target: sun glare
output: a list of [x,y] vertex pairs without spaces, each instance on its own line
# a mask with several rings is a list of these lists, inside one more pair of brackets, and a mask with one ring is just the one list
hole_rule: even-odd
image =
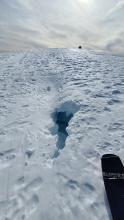
[[92,3],[93,0],[77,0],[81,3],[89,4]]
[[77,0],[81,2],[82,2],[86,3],[90,0]]

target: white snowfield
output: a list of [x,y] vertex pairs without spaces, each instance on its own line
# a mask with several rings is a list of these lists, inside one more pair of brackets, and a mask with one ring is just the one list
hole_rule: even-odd
[[[105,153],[114,153],[120,156],[124,163],[124,57],[114,56],[107,54],[102,54],[88,50],[64,49],[47,49],[30,52],[12,53],[1,53],[0,56],[0,220],[96,220],[110,220],[111,218],[106,198],[101,171],[101,156]],[[68,134],[63,147],[60,146],[64,139],[61,132],[58,132],[58,126],[56,123],[56,112],[66,112],[67,115],[73,114],[66,130]]]

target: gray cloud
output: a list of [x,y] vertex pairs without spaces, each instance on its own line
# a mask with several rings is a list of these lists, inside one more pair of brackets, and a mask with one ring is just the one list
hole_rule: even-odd
[[117,4],[107,12],[106,17],[108,17],[112,16],[116,13],[118,13],[118,11],[121,11],[119,10],[124,9],[124,1],[121,1],[117,2]]
[[124,32],[121,32],[117,37],[107,42],[106,47],[105,45],[105,49],[111,52],[118,52],[123,54],[124,50]]
[[122,33],[124,29],[123,21],[124,15],[123,11],[124,7],[124,1],[112,0],[107,1],[101,0],[53,0],[55,1],[47,0],[10,0],[0,0],[0,50],[18,50],[27,48],[38,47],[76,47],[80,44],[86,45],[111,51],[117,50],[117,52],[122,51],[123,45],[124,43],[120,33]]

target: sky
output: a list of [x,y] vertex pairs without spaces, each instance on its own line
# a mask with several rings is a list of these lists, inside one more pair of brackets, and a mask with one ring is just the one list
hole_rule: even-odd
[[11,51],[34,48],[59,48],[74,48],[80,45],[91,48],[95,48],[112,52],[120,53],[124,53],[124,0],[0,0],[0,51]]

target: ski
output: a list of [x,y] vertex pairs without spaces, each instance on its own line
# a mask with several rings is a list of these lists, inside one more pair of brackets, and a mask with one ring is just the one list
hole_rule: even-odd
[[103,155],[101,160],[102,166],[102,170],[104,183],[107,196],[109,203],[110,208],[113,219],[114,220],[124,220],[124,167],[119,157],[113,154],[106,154],[104,155]]

